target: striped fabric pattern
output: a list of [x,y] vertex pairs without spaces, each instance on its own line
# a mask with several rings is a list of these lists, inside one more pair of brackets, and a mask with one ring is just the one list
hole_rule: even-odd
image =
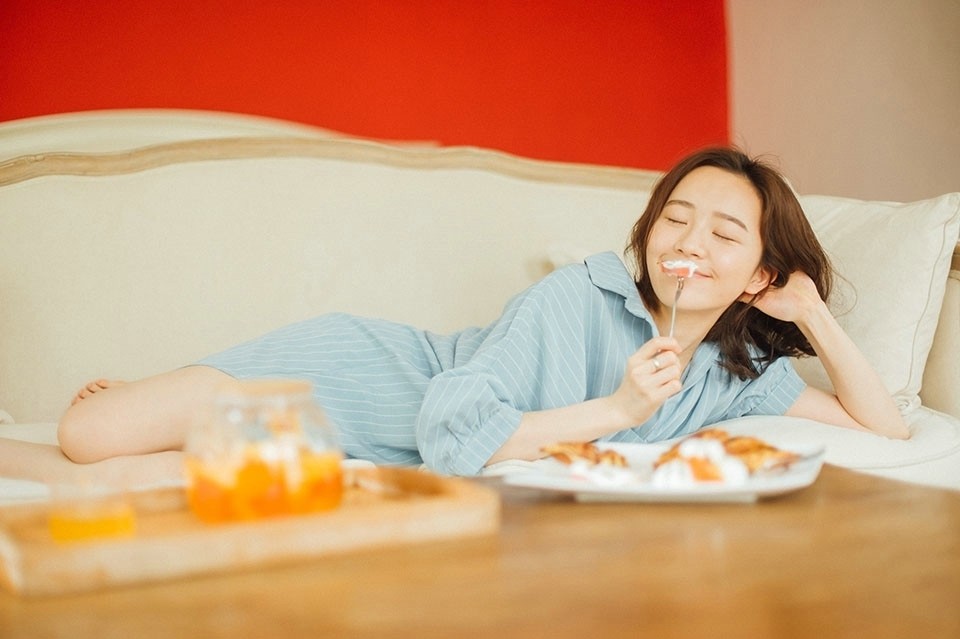
[[[389,321],[333,313],[293,324],[198,362],[240,378],[299,378],[313,382],[315,398],[338,429],[345,454],[383,464],[412,465],[423,463],[439,473],[473,476],[516,429],[523,412],[564,406],[613,393],[620,384],[627,358],[656,333],[656,327],[640,299],[630,274],[616,253],[605,253],[557,270],[509,301],[500,318],[489,326],[440,335]],[[707,424],[748,414],[784,414],[805,386],[786,357],[775,362],[757,380],[740,381],[718,367],[716,346],[701,344],[683,375],[684,388],[644,424],[604,438],[624,442],[654,442],[690,433]]]

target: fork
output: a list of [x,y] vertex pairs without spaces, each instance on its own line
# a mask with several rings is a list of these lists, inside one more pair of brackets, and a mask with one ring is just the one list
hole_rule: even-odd
[[673,337],[676,317],[677,305],[680,296],[683,289],[684,279],[683,277],[677,277],[677,287],[671,312],[671,318],[668,337]]

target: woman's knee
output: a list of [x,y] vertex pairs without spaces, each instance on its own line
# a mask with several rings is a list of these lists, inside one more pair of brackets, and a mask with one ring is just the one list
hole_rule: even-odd
[[97,435],[95,425],[97,416],[89,409],[92,403],[91,398],[73,405],[62,415],[57,428],[57,440],[63,454],[72,461],[79,463],[88,463],[102,460],[108,456],[96,444]]
[[78,462],[99,461],[108,457],[151,453],[177,449],[182,447],[187,431],[201,409],[212,403],[217,389],[229,376],[216,369],[200,366],[179,369],[141,380],[108,388],[78,401],[65,412],[58,427],[58,438],[63,453],[72,460]]

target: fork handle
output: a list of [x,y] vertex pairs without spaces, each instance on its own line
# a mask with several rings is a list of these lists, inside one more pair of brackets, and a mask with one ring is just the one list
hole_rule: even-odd
[[671,311],[671,321],[668,336],[673,338],[676,317],[677,305],[680,295],[683,289],[684,278],[678,278],[677,288],[675,294],[674,302]]

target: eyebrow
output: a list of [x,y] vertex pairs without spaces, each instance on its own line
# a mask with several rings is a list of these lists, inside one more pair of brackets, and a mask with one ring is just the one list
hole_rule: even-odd
[[[747,225],[739,218],[733,215],[719,211],[714,211],[713,215],[720,218],[735,224],[743,229],[743,230],[748,231]],[[695,209],[694,205],[689,201],[678,199],[670,199],[663,205],[665,207],[672,204],[681,206],[690,209]]]

